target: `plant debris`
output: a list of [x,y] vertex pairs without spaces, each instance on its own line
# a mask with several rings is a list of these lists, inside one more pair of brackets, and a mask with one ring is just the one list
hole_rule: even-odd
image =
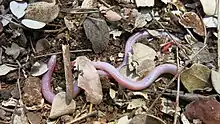
[[66,94],[65,92],[61,92],[59,93],[55,96],[55,97],[53,101],[52,106],[50,113],[49,118],[54,119],[63,115],[69,114],[73,114],[74,110],[75,112],[76,104],[74,100],[72,100],[68,106],[66,103]]
[[89,39],[92,44],[93,49],[95,53],[98,53],[102,52],[107,49],[107,46],[109,42],[109,30],[107,25],[105,21],[105,20],[93,18],[88,18],[84,21],[83,25],[87,38]]
[[86,93],[87,98],[86,96],[87,101],[92,103],[95,104],[100,104],[102,101],[103,97],[102,88],[99,76],[97,71],[93,65],[92,64],[90,60],[84,56],[81,56],[76,59],[76,66],[78,69],[79,73],[77,83],[78,81],[78,86],[83,89]]
[[[218,18],[219,4],[218,0],[212,2],[205,0],[190,1],[176,0],[116,0],[112,1],[106,0],[82,0],[78,1],[58,0],[25,1],[19,0],[0,0],[0,105],[0,123],[29,123],[33,124],[46,123],[73,123],[82,124],[86,123],[101,124],[112,124],[153,123],[162,124],[219,123],[217,118],[218,112],[218,99],[220,91],[219,80],[220,53],[219,48]],[[52,98],[50,102],[46,102],[47,95]]]
[[212,85],[209,83],[210,73],[211,75],[211,70],[207,67],[203,65],[199,64],[195,64],[193,65],[192,66],[192,67],[184,71],[181,75],[181,80],[186,89],[190,92],[194,91],[195,90],[201,90],[205,88],[209,87]]

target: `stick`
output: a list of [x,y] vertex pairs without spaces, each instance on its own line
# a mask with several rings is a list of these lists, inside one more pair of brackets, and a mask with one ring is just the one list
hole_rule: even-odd
[[[177,81],[177,91],[176,95],[177,93],[176,100],[175,112],[174,119],[174,123],[172,124],[176,124],[177,122],[178,114],[177,113],[179,105],[179,101],[180,89],[180,76],[179,74]],[[176,51],[177,55],[177,66],[179,70],[179,49],[177,46],[177,53]]]
[[70,122],[66,123],[68,124],[71,124],[86,118],[92,116],[99,114],[98,113],[98,111],[94,111],[90,113],[88,113],[88,114],[75,119]]
[[220,0],[218,0],[218,2],[216,8],[218,5],[218,28],[217,26],[218,34],[218,72],[220,72]]
[[[58,52],[54,53],[51,53],[37,56],[34,57],[35,59],[38,58],[50,56],[55,55],[62,54],[62,52]],[[84,49],[82,50],[74,50],[70,51],[70,53],[74,53],[85,52],[91,52],[93,50],[89,49]]]
[[70,63],[70,56],[69,45],[62,45],[63,56],[64,68],[65,72],[66,86],[66,103],[69,104],[70,104],[73,98],[73,88],[74,86],[73,85],[72,72],[71,68],[72,70]]

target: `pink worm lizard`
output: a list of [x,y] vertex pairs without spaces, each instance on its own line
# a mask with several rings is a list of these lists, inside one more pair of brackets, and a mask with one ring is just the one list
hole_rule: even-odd
[[[99,75],[104,76],[108,76],[113,78],[123,87],[127,88],[131,90],[140,90],[144,89],[154,82],[161,74],[168,73],[175,75],[177,72],[177,66],[173,64],[166,64],[160,65],[158,66],[154,69],[145,77],[142,80],[138,81],[132,81],[127,78],[126,78],[119,73],[120,68],[127,64],[128,56],[128,52],[132,52],[132,45],[139,39],[145,37],[149,38],[151,35],[146,31],[142,32],[139,32],[135,34],[128,39],[126,43],[125,49],[125,53],[122,64],[120,66],[116,68],[110,64],[106,62],[92,62],[96,69],[100,69],[98,71]],[[55,95],[52,91],[51,84],[51,80],[52,76],[56,63],[56,55],[53,55],[48,62],[48,71],[43,75],[42,80],[42,92],[45,99],[50,103],[52,103],[53,99],[54,99]],[[157,37],[162,37],[160,38],[169,37],[167,38],[173,37],[171,38],[177,41],[179,40],[178,38],[172,35],[165,32],[160,32]],[[74,97],[76,97],[81,89],[77,86],[77,81],[74,84]],[[74,61],[70,63],[74,66]]]

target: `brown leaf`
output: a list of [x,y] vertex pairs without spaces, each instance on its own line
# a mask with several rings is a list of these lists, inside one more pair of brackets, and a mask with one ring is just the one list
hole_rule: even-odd
[[98,73],[96,69],[89,59],[84,56],[79,56],[81,57],[77,57],[76,62],[78,68],[81,73],[78,76],[78,86],[83,89],[84,89],[86,93],[86,97],[87,101],[92,103],[95,104],[100,104],[102,101],[103,96],[101,83],[100,80]]
[[182,16],[182,17],[183,18],[179,19],[179,23],[186,28],[193,28],[193,31],[199,35],[204,36],[206,31],[204,26],[203,22],[197,14],[193,12],[185,12]]
[[200,99],[201,100],[196,100],[192,102],[188,105],[186,107],[186,111],[184,113],[188,119],[192,121],[194,119],[199,119],[205,124],[219,124],[220,122],[220,103],[216,100]]
[[51,22],[58,16],[59,12],[59,6],[54,4],[55,3],[41,2],[37,2],[29,4],[26,10],[25,18],[28,19],[36,20],[37,21],[44,22],[46,23]]
[[41,113],[39,112],[28,112],[26,113],[28,118],[28,119],[31,124],[40,124],[42,119]]
[[211,75],[211,70],[207,67],[201,64],[194,64],[190,67],[192,68],[187,69],[183,72],[181,74],[181,80],[185,88],[190,92],[194,91],[195,90],[200,90],[204,88],[210,87],[211,84],[209,83],[210,73]]
[[106,49],[108,45],[109,41],[109,30],[107,25],[105,21],[101,19],[91,18],[92,17],[88,18],[84,21],[83,26],[87,37],[90,41],[92,44],[93,49],[95,53],[100,53]]
[[38,40],[36,44],[36,47],[35,48],[37,53],[41,52],[42,51],[50,49],[49,48],[49,41],[47,39],[43,38],[39,40]]

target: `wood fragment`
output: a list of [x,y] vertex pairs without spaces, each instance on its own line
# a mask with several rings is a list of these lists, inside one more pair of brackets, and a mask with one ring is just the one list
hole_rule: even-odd
[[218,33],[218,49],[217,47],[218,51],[218,72],[220,72],[220,0],[218,0],[218,25],[217,29]]
[[66,102],[68,106],[71,102],[73,98],[73,86],[74,88],[73,84],[72,73],[72,68],[70,62],[70,56],[69,45],[64,45],[63,43],[62,47],[63,55],[63,60],[65,73],[66,85]]
[[[38,58],[50,56],[55,55],[62,54],[62,52],[58,52],[54,53],[50,53],[37,56],[34,56],[35,59]],[[70,53],[74,53],[85,52],[92,52],[92,50],[90,49],[84,49],[80,50],[71,50]]]
[[67,123],[67,124],[71,124],[86,118],[89,117],[93,116],[98,114],[98,111],[94,111],[90,113],[88,113],[88,114],[75,119]]

